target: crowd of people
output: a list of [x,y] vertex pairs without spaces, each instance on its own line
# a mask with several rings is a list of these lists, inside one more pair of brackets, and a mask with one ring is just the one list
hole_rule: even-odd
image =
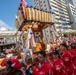
[[51,54],[49,57],[44,50],[42,50],[38,53],[37,57],[38,55],[38,61],[33,63],[34,64],[32,64],[25,66],[26,65],[22,66],[22,65],[18,59],[16,58],[9,59],[6,64],[6,68],[5,71],[0,75],[76,75],[76,42],[73,42],[68,45],[64,42],[62,43],[57,47],[53,49],[55,50],[52,50]]

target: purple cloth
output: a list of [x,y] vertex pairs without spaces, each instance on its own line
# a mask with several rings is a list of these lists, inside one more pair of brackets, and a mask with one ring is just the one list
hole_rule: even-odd
[[34,32],[30,32],[31,36],[33,33]]
[[24,37],[25,36],[21,37],[24,38]]
[[51,34],[53,31],[50,31]]

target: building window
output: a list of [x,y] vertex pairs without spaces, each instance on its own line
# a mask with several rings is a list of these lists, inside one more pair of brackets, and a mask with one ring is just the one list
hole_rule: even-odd
[[42,3],[42,1],[39,2]]
[[40,5],[41,7],[43,6],[41,5]]
[[46,5],[43,6],[46,7]]
[[43,8],[41,6],[41,10],[43,10]]
[[45,10],[47,11],[47,7]]

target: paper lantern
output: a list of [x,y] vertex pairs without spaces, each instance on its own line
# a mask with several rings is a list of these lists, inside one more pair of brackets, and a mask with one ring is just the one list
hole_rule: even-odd
[[47,14],[49,15],[49,22],[51,22],[51,15],[50,14],[52,13]]
[[40,10],[38,10],[38,23],[40,21],[39,18],[40,18],[39,14]]
[[45,12],[41,11],[41,22],[44,22],[44,13]]
[[25,9],[26,16],[26,20],[29,20],[29,15],[28,8]]
[[39,20],[41,23],[41,11],[39,11]]
[[32,16],[32,20],[34,20],[34,8],[31,8]]
[[32,20],[32,8],[27,7],[25,10],[27,18],[27,20]]
[[48,21],[47,20],[47,16],[46,12],[44,12],[45,20],[44,22]]
[[36,12],[36,21],[38,21],[39,16],[38,18],[39,14],[39,13],[37,9],[35,10]]
[[47,15],[47,22],[49,22],[49,12]]
[[46,11],[46,22],[48,22],[48,13]]

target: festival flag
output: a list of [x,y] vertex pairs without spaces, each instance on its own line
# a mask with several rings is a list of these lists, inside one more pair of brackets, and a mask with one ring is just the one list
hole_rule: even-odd
[[21,0],[22,6],[24,6],[26,9],[27,5],[27,2],[25,0]]
[[21,0],[21,2],[23,10],[24,17],[26,18],[26,14],[25,9],[27,6],[27,2],[25,0]]

